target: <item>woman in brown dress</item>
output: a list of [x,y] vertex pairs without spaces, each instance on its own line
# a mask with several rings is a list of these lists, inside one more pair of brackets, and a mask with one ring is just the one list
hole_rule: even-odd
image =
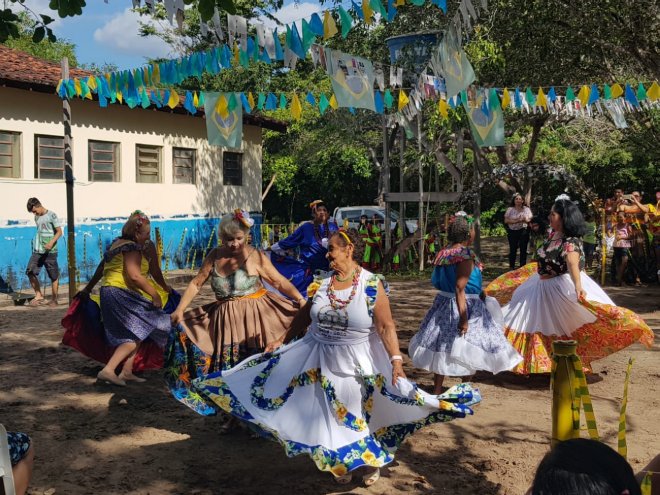
[[[253,221],[245,211],[235,210],[234,214],[225,215],[220,222],[219,231],[223,245],[212,250],[205,259],[197,275],[189,284],[177,308],[171,315],[173,327],[165,355],[166,380],[174,397],[202,415],[214,415],[217,410],[213,403],[205,401],[201,396],[190,389],[191,380],[206,374],[231,368],[247,357],[260,352],[271,342],[281,339],[289,328],[300,307],[307,301],[292,284],[275,269],[266,255],[246,243]],[[209,278],[217,301],[186,311],[187,307]],[[264,288],[263,280],[290,299]]]

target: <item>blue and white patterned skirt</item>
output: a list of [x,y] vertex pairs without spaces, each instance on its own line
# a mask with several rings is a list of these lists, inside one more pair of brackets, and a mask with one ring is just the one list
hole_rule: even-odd
[[438,374],[450,376],[464,376],[474,374],[478,369],[496,373],[514,368],[522,359],[521,355],[517,352],[505,337],[502,325],[496,321],[485,303],[475,294],[466,294],[468,318],[468,331],[463,337],[458,333],[459,313],[455,294],[441,291],[436,297],[432,306],[421,323],[419,331],[411,340],[409,346],[409,354],[415,366]]

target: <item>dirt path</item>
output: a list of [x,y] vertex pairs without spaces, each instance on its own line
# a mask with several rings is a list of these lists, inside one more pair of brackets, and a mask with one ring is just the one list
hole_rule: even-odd
[[[31,494],[160,494],[341,493],[397,493],[402,490],[415,494],[435,493],[468,494],[523,494],[530,481],[535,467],[549,446],[550,422],[550,396],[547,376],[527,379],[505,375],[476,377],[484,398],[473,418],[428,427],[408,440],[376,486],[368,491],[356,482],[342,490],[327,474],[318,472],[309,458],[287,458],[279,446],[266,441],[250,439],[243,431],[220,437],[217,418],[201,418],[171,398],[158,372],[148,373],[149,383],[120,389],[94,384],[99,365],[58,344],[62,334],[59,322],[66,309],[2,307],[0,313],[0,422],[12,429],[28,432],[35,440],[37,458]],[[628,406],[629,460],[636,469],[656,454],[660,439],[660,363],[657,346],[649,351],[638,344],[594,364],[595,380],[590,386],[601,436],[610,445],[615,446],[625,366],[629,357],[635,357]],[[429,282],[393,282],[392,303],[404,351],[435,294]],[[660,287],[607,289],[615,301],[642,314],[660,336]],[[408,369],[409,374],[424,385],[431,385],[431,375]]]

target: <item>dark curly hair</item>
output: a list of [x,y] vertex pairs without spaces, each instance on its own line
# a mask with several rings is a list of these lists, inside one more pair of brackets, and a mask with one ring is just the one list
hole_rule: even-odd
[[450,243],[462,243],[470,238],[470,227],[468,223],[466,218],[461,216],[457,216],[452,223],[449,224],[447,232],[447,238]]
[[342,230],[333,232],[329,239],[329,240],[336,237],[338,239],[341,246],[344,247],[348,246],[348,243],[342,234],[345,234],[350,240],[354,247],[352,257],[358,264],[362,262],[364,256],[364,252],[365,248],[364,243],[362,239],[359,235],[356,229],[349,229],[347,230]]
[[563,232],[567,237],[582,237],[587,231],[586,223],[582,214],[577,206],[570,200],[564,199],[560,199],[554,202],[552,209],[562,218]]

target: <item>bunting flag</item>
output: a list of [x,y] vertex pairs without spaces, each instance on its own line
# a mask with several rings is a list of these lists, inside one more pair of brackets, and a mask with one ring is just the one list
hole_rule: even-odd
[[300,120],[302,116],[302,106],[297,94],[298,93],[294,93],[293,96],[291,104],[291,109],[290,107],[292,117],[297,120]]
[[369,60],[338,51],[320,47],[321,58],[326,58],[326,70],[331,79],[332,86],[337,103],[340,107],[362,108],[375,111],[374,94],[373,88],[375,79],[373,67]]
[[[206,118],[207,134],[209,143],[213,145],[237,149],[240,149],[242,144],[242,106],[236,104],[236,95],[232,93],[203,92],[205,104],[204,107]],[[233,109],[231,102],[233,101]]]
[[491,89],[487,94],[485,89],[479,89],[476,101],[471,105],[465,92],[462,93],[461,99],[469,120],[472,135],[479,147],[498,146],[504,146],[504,120],[500,102],[495,89]]
[[445,35],[437,48],[433,53],[431,59],[430,64],[434,74],[438,77],[443,77],[446,85],[447,97],[451,98],[467,88],[475,79],[474,71],[465,53],[460,46],[455,36],[448,32]]
[[333,17],[330,12],[326,10],[324,14],[323,27],[323,39],[327,40],[331,38],[337,34],[338,30],[335,22]]

